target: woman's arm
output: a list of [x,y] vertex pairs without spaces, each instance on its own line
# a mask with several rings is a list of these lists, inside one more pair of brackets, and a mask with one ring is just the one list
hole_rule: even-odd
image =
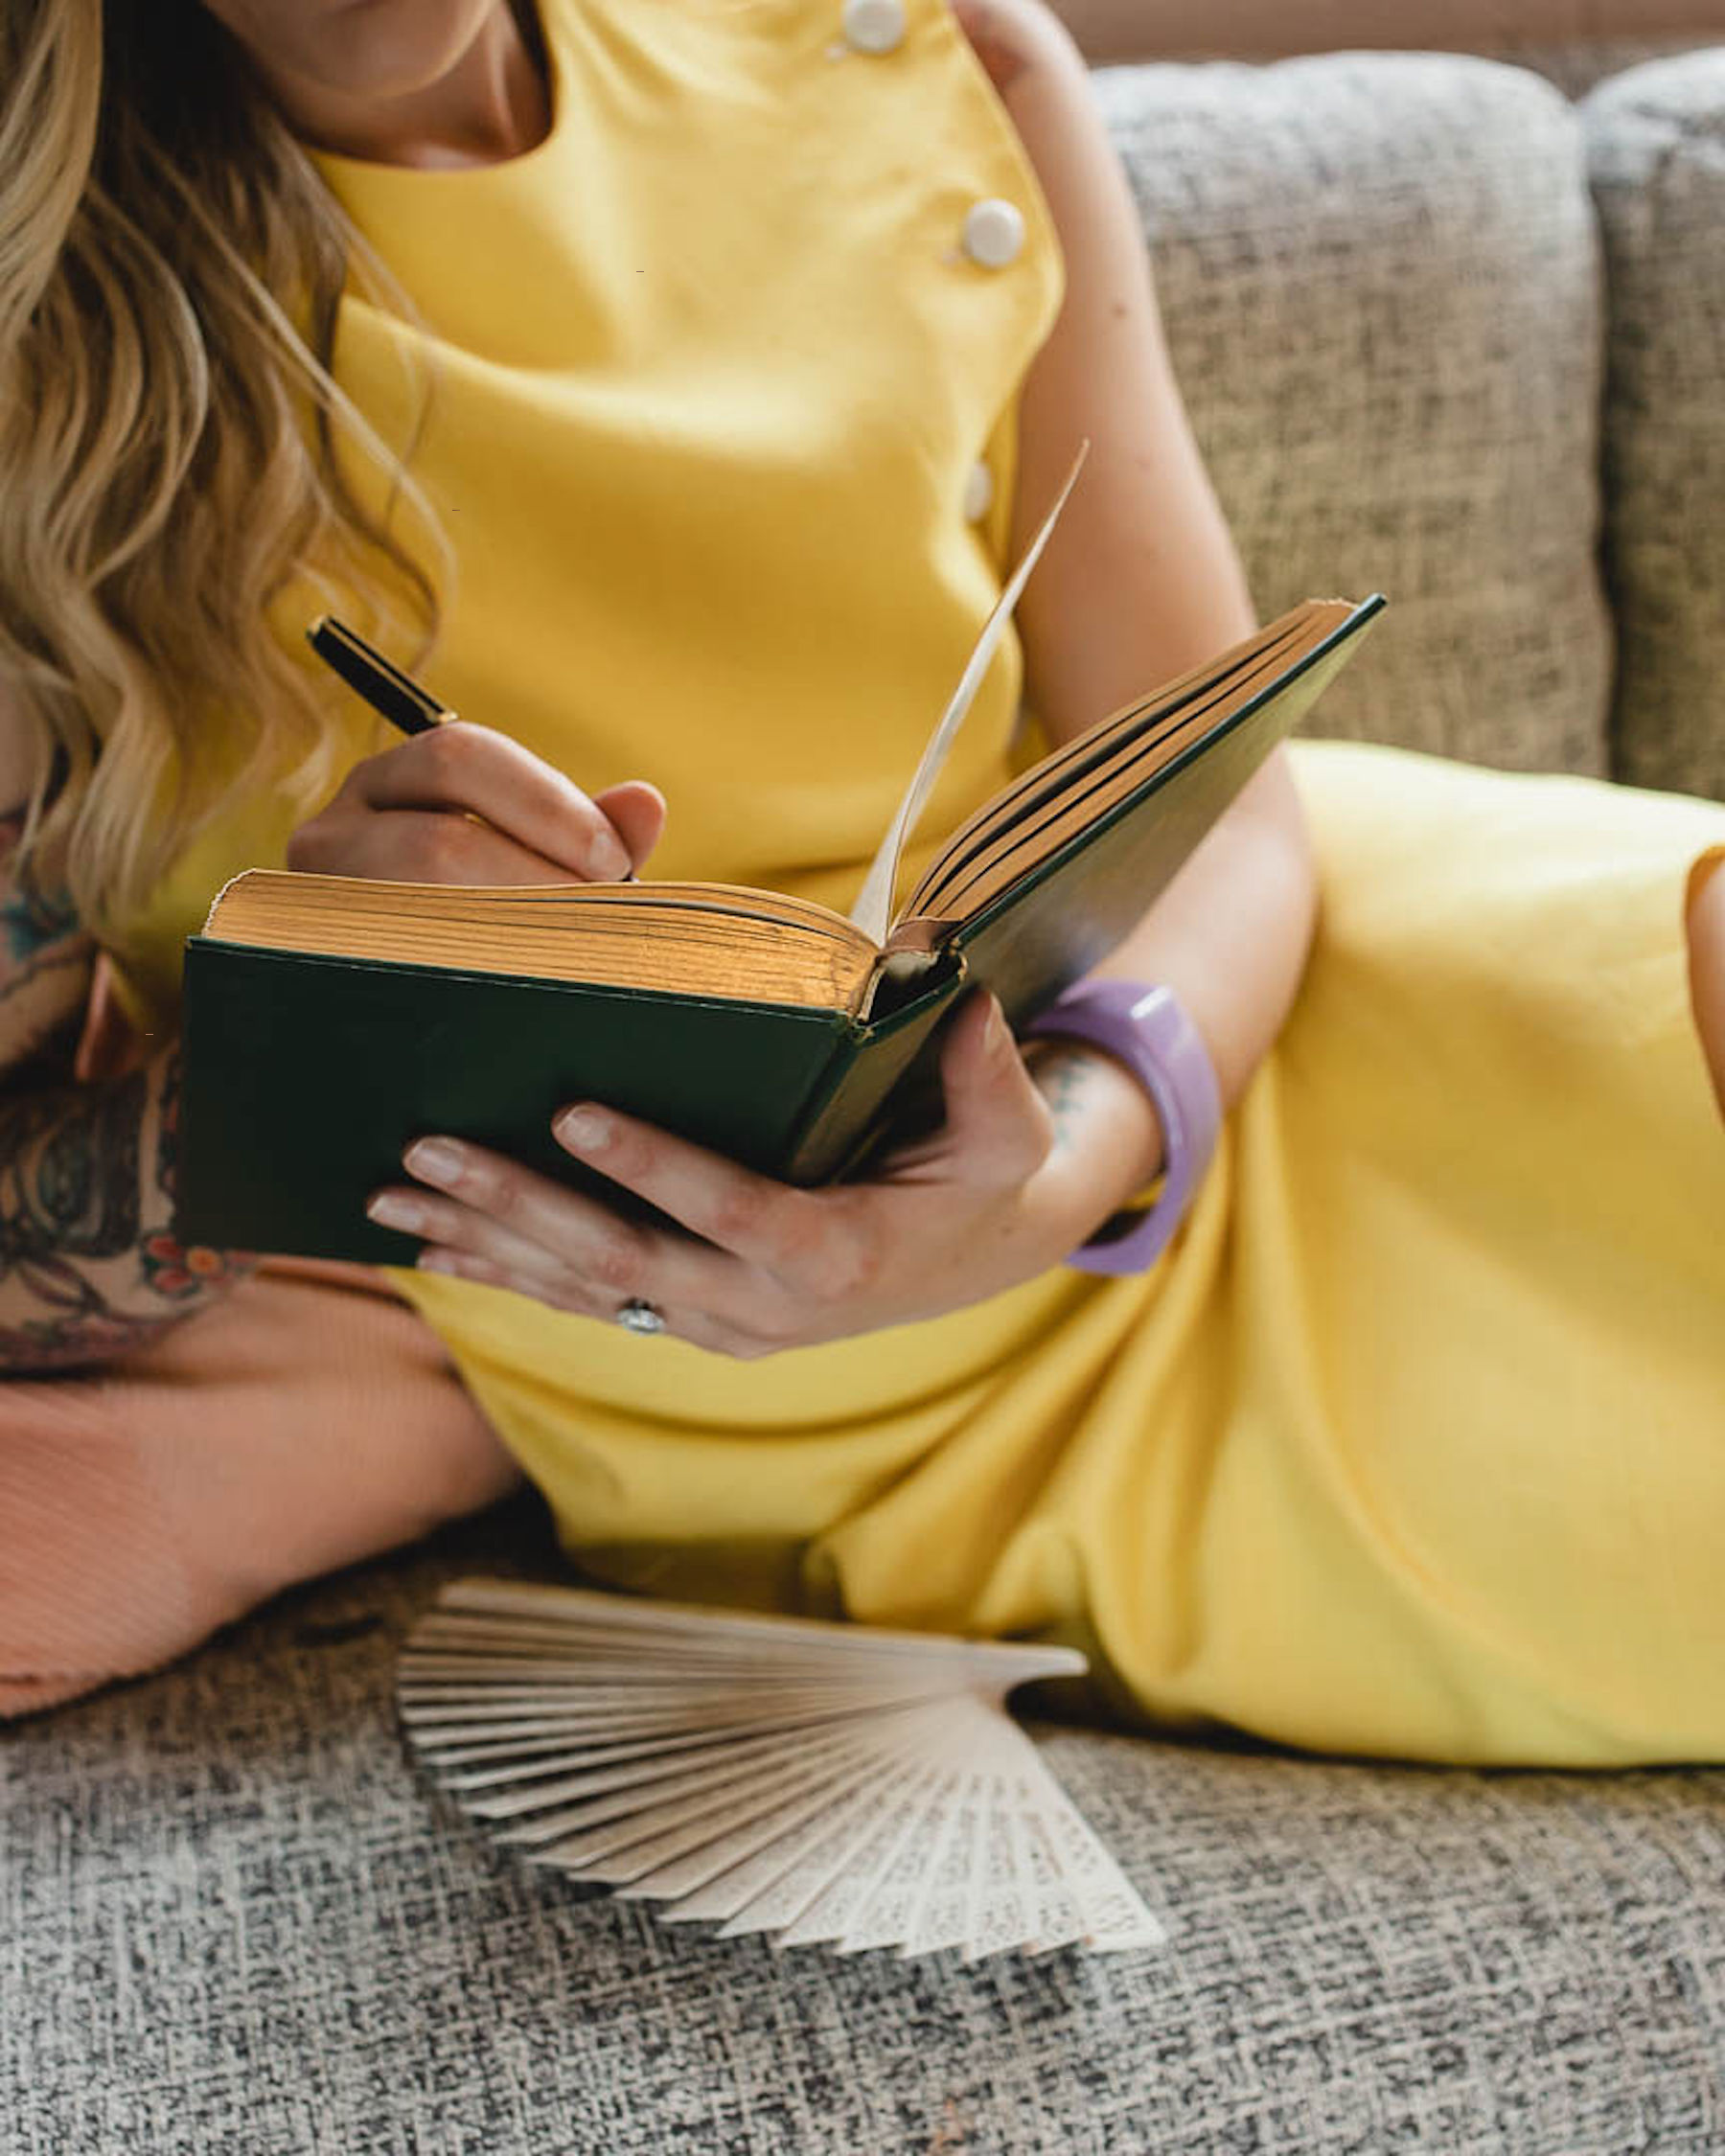
[[[1158,683],[1213,656],[1257,626],[1242,566],[1204,465],[1170,365],[1138,215],[1095,106],[1087,68],[1069,34],[1039,0],[955,0],[955,11],[1026,145],[1060,235],[1068,271],[1065,304],[1022,392],[1014,559],[1065,474],[1080,438],[1092,443],[1086,468],[1018,609],[1031,699],[1053,740],[1066,742]],[[1234,1103],[1281,1026],[1302,971],[1315,915],[1315,883],[1304,825],[1285,759],[1278,751],[1238,799],[1134,933],[1098,971],[1169,985],[1193,1016],[1210,1049],[1226,1103]],[[1074,1045],[1037,1072],[1058,1100],[1063,1139],[1114,1163],[1117,1198],[1153,1170],[1159,1146],[1148,1100],[1120,1067]]]
[[171,1050],[107,1084],[76,1083],[74,1062],[94,975],[95,946],[65,897],[19,871],[16,857],[34,776],[33,745],[20,716],[0,684],[0,1374],[61,1370],[103,1362],[141,1344],[210,1299],[235,1274],[232,1261],[200,1252],[197,1272],[188,1270],[170,1240],[176,1066]]

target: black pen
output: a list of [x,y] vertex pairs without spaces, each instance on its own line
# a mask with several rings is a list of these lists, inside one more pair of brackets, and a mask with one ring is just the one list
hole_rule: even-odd
[[[305,632],[313,651],[367,704],[406,736],[423,734],[455,719],[458,715],[336,618],[328,614],[318,617]],[[632,867],[620,881],[632,883],[638,880]]]
[[313,652],[362,700],[403,734],[418,735],[454,719],[457,715],[338,620],[326,613],[312,623],[306,633]]

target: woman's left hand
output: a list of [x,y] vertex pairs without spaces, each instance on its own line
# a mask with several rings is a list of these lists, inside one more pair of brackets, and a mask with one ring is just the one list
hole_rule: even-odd
[[[746,1359],[926,1318],[984,1298],[1053,1267],[1094,1229],[1126,1193],[1097,1186],[1096,1166],[1058,1140],[1055,1112],[1030,1074],[993,998],[978,994],[953,1022],[942,1059],[947,1122],[932,1138],[889,1156],[873,1181],[809,1191],[783,1184],[613,1110],[582,1103],[560,1112],[553,1130],[568,1153],[682,1225],[689,1236],[624,1220],[604,1204],[471,1143],[445,1138],[416,1140],[403,1158],[418,1186],[380,1190],[367,1207],[374,1221],[426,1238],[422,1268],[521,1292],[556,1308],[612,1321],[629,1301],[651,1303],[670,1332],[710,1350]],[[1131,1088],[1123,1070],[1101,1074]]]

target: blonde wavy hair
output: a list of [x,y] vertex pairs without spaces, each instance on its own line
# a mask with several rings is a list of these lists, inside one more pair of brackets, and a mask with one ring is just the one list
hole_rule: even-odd
[[[330,363],[344,286],[400,301],[253,78],[241,47],[193,0],[0,0],[0,680],[36,729],[39,776],[23,847],[39,879],[50,873],[98,932],[147,890],[183,842],[235,789],[267,769],[310,808],[334,782],[332,728],[308,671],[290,662],[266,618],[273,600],[312,563],[374,631],[392,625],[423,654],[437,627],[437,585],[399,535],[397,510],[410,504],[421,545],[436,529],[404,474],[412,445],[383,445],[332,379]],[[375,510],[356,493],[350,452],[390,479]],[[212,726],[222,729],[224,756],[209,757]]]

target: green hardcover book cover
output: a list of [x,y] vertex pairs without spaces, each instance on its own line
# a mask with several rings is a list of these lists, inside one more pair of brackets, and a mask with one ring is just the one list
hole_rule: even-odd
[[949,990],[936,986],[880,1027],[859,1024],[843,1014],[253,949],[196,939],[187,952],[178,1235],[187,1243],[383,1263],[411,1263],[413,1240],[367,1221],[362,1204],[372,1189],[402,1179],[401,1153],[418,1135],[456,1133],[572,1182],[583,1174],[550,1135],[552,1114],[577,1098],[608,1099],[765,1171],[783,1167],[810,1097],[834,1076],[933,1024]]
[[[570,886],[548,892],[463,894],[463,931],[434,963],[426,923],[449,897],[431,888],[266,873],[237,878],[186,952],[182,1126],[176,1232],[186,1244],[387,1263],[411,1262],[416,1244],[365,1219],[368,1193],[401,1177],[401,1152],[417,1135],[445,1132],[489,1146],[572,1184],[593,1181],[551,1138],[552,1114],[577,1098],[609,1102],[765,1172],[808,1184],[844,1173],[886,1135],[939,1114],[935,1066],[941,1023],[972,984],[989,986],[1018,1022],[1095,964],[1126,935],[1254,772],[1351,655],[1384,600],[1312,602],[1038,764],[951,839],[895,921],[869,932],[834,915],[717,886]],[[524,918],[538,901],[555,924],[518,965],[483,964],[472,922],[486,911]],[[654,987],[640,943],[617,932],[650,917],[669,919],[680,987]],[[741,923],[761,963],[705,958],[716,927]],[[907,815],[901,815],[870,883],[889,893]],[[686,983],[711,962],[706,993]],[[774,993],[747,993],[758,975]]]

